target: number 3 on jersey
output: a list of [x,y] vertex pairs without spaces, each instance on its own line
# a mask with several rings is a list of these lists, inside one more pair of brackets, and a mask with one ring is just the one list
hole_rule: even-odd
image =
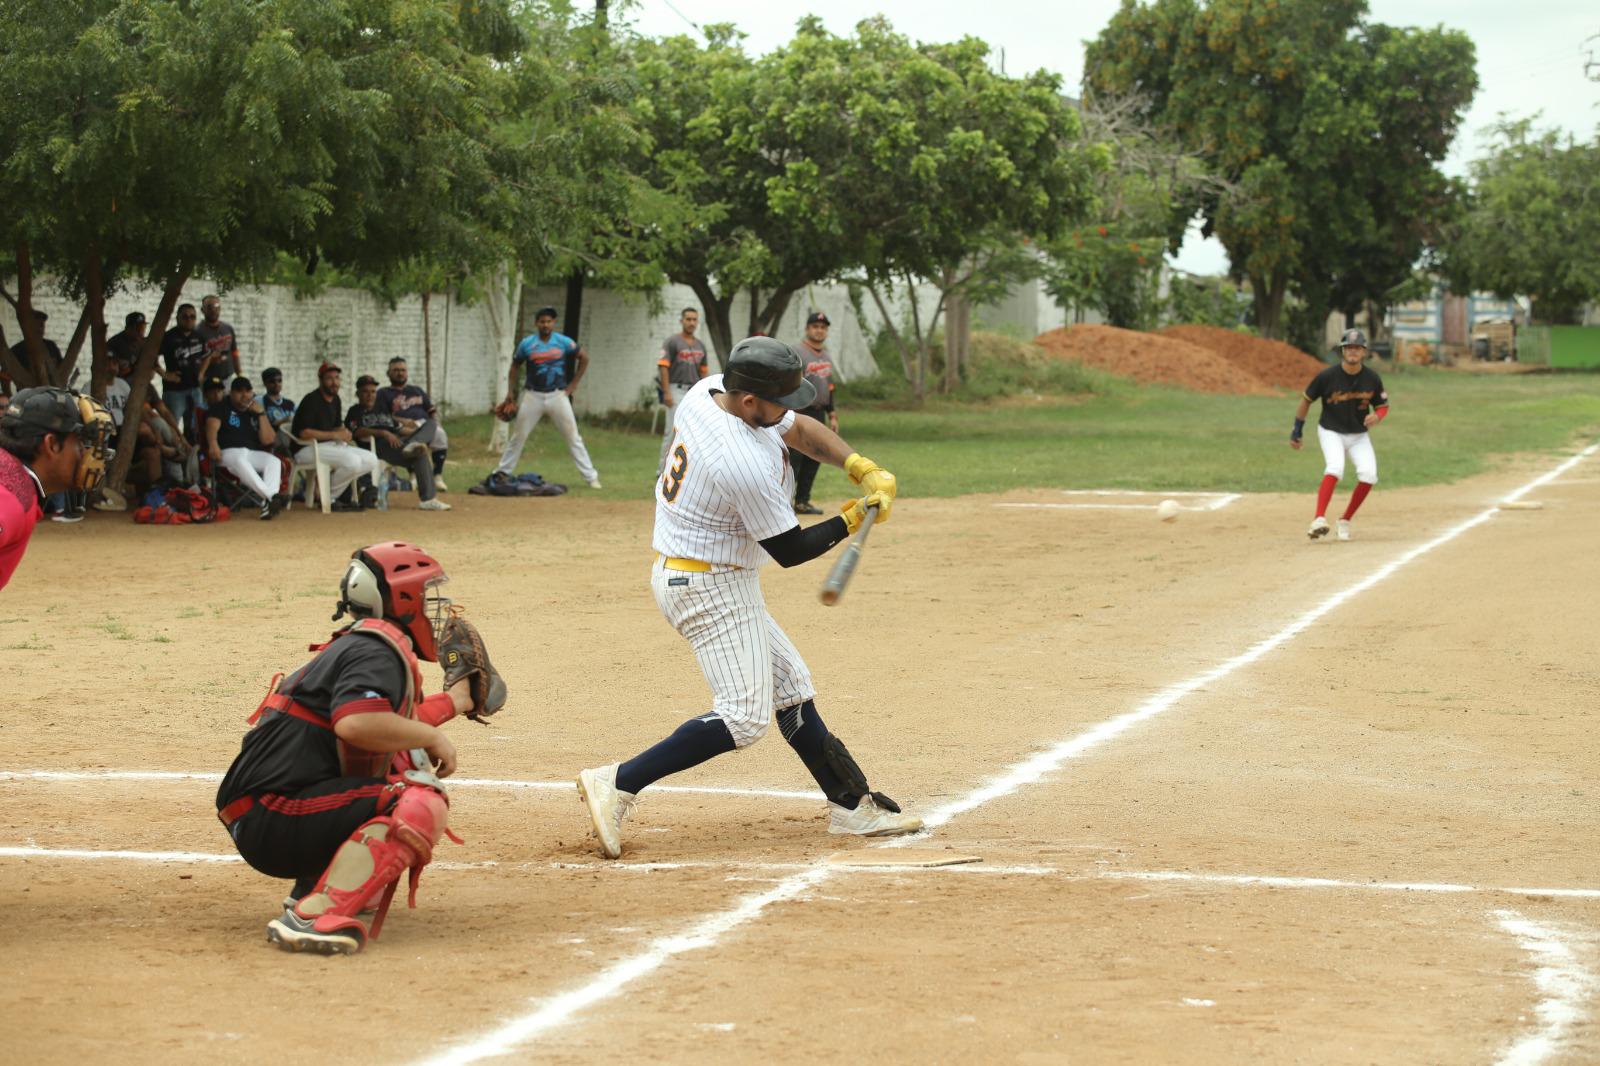
[[680,492],[688,464],[688,458],[686,450],[683,444],[675,444],[672,454],[675,460],[664,476],[662,492],[666,502],[673,503]]

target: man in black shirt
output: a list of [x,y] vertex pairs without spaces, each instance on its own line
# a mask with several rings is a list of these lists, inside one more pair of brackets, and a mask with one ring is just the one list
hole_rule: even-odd
[[[64,359],[58,344],[42,336],[49,314],[36,308],[33,312],[34,319],[38,322],[42,341],[47,357],[47,370],[53,375]],[[22,365],[31,369],[33,364],[27,349],[26,338],[11,346],[11,353]]]
[[259,500],[261,520],[268,520],[280,513],[284,500],[280,491],[282,466],[271,450],[276,435],[261,405],[255,401],[253,387],[248,378],[239,376],[232,381],[228,401],[208,407],[205,421],[206,439],[214,475],[219,467],[225,469]]
[[[474,711],[469,677],[441,693],[423,697],[419,660],[438,661],[438,643],[451,603],[436,590],[447,578],[437,561],[415,546],[396,542],[369,546],[354,553],[342,581],[336,619],[351,613],[357,620],[317,648],[316,656],[281,680],[262,703],[216,795],[217,814],[246,862],[261,873],[295,881],[281,916],[268,923],[268,938],[286,950],[352,954],[377,937],[400,876],[410,870],[413,884],[447,830],[448,802],[441,782],[456,770],[456,748],[438,727],[458,714]],[[369,929],[360,914],[373,906],[377,912]]]
[[203,341],[195,331],[197,315],[193,304],[181,304],[177,310],[177,324],[163,335],[161,350],[164,368],[161,375],[163,382],[163,399],[193,441],[198,442],[196,415],[202,403],[201,388],[210,368]]
[[354,445],[351,431],[345,426],[339,391],[342,371],[335,363],[323,362],[318,371],[319,389],[304,396],[293,416],[292,435],[303,445],[295,455],[295,463],[303,465],[311,464],[313,456],[312,440],[318,442],[317,453],[330,468],[332,505],[333,510],[360,510],[375,498],[375,489],[369,489],[362,503],[345,503],[342,496],[360,476],[377,477],[379,458],[365,448]]
[[1314,541],[1330,532],[1325,515],[1335,487],[1345,471],[1347,456],[1356,466],[1358,483],[1337,526],[1337,540],[1349,541],[1351,520],[1377,480],[1377,461],[1368,431],[1387,415],[1389,400],[1380,376],[1362,363],[1368,352],[1365,334],[1356,328],[1344,332],[1340,345],[1341,363],[1320,371],[1305,390],[1297,411],[1289,444],[1298,451],[1302,446],[1303,425],[1313,399],[1323,401],[1317,434],[1325,459],[1325,474],[1318,492],[1316,513],[1307,534]]
[[405,358],[395,357],[388,362],[387,375],[390,385],[377,389],[376,406],[402,420],[410,420],[417,425],[407,439],[427,442],[432,456],[432,470],[436,489],[441,492],[449,491],[442,478],[448,451],[448,436],[440,423],[437,408],[425,390],[408,382],[408,367]]
[[261,398],[264,410],[276,431],[276,451],[286,457],[292,456],[296,448],[290,430],[296,407],[295,402],[282,394],[283,384],[282,371],[275,367],[269,367],[261,373],[265,392]]
[[364,374],[357,382],[358,403],[353,405],[346,416],[346,424],[357,442],[374,441],[377,455],[387,463],[409,470],[416,483],[420,509],[432,511],[451,510],[450,505],[437,499],[429,442],[412,437],[419,425],[410,419],[398,418],[377,404],[378,389],[376,379]]

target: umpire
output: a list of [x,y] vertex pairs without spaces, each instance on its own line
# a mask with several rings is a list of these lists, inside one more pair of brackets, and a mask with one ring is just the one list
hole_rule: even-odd
[[[831,324],[827,316],[818,310],[807,317],[804,342],[796,349],[804,361],[805,378],[815,389],[815,403],[797,413],[825,423],[833,432],[838,433],[838,419],[834,403],[833,362],[826,346]],[[819,515],[825,512],[811,503],[811,491],[821,463],[797,450],[791,449],[789,455],[795,474],[794,512],[799,515]]]

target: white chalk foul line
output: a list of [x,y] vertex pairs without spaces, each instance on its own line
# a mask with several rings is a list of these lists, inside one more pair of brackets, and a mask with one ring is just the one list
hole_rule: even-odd
[[[1113,718],[1016,765],[966,796],[937,809],[923,820],[930,829],[1036,781],[1059,766],[1170,708],[1185,696],[1253,662],[1295,636],[1340,605],[1392,575],[1396,570],[1493,517],[1499,508],[1490,508],[1405,554],[1354,586],[1323,601],[1283,630],[1194,679],[1167,688],[1128,714]],[[607,998],[676,955],[713,944],[716,938],[756,918],[770,903],[792,898],[838,871],[838,867],[822,866],[789,876],[766,894],[742,897],[731,909],[704,920],[689,937],[658,940],[645,950],[614,965],[585,986],[539,1004],[532,1012],[513,1019],[476,1041],[448,1048],[422,1061],[431,1066],[459,1066],[501,1054],[567,1020],[586,1007]],[[1596,443],[1505,498],[1508,502],[1560,475],[1600,448]],[[906,844],[920,834],[894,842]]]
[[1428,893],[1488,893],[1582,899],[1600,899],[1600,888],[1560,888],[1481,886],[1452,883],[1367,881],[1313,877],[1292,877],[1286,876],[1207,874],[1184,871],[1119,871],[1103,871],[1095,876],[1102,879],[1156,882],[1185,882],[1282,888],[1316,888]]
[[1540,997],[1534,1008],[1539,1027],[1519,1039],[1496,1060],[1498,1066],[1534,1066],[1562,1050],[1569,1030],[1586,1016],[1585,1001],[1595,992],[1596,978],[1581,963],[1570,945],[1562,941],[1559,931],[1549,925],[1531,920],[1510,909],[1494,912],[1499,926],[1516,938],[1520,947],[1534,957],[1537,964],[1532,977]]
[[[17,771],[0,771],[0,780],[32,780],[65,782],[88,781],[178,781],[183,780],[220,781],[223,774],[207,772],[99,770],[21,770]],[[652,793],[720,795],[806,800],[820,805],[824,800],[819,792],[754,788],[667,785],[652,787]],[[446,779],[447,789],[472,788],[525,790],[576,791],[573,781],[534,781],[511,779],[453,778]]]

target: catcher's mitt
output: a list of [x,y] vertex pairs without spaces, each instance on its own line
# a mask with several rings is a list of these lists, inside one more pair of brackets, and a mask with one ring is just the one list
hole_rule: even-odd
[[514,400],[505,400],[494,407],[493,412],[499,420],[508,423],[514,420],[518,411],[518,403]]
[[477,721],[492,715],[503,707],[507,697],[506,685],[489,661],[482,637],[475,627],[463,617],[455,616],[448,620],[439,643],[438,660],[444,672],[445,685],[447,689],[465,678],[470,678],[469,684],[474,708],[466,712],[467,716]]

